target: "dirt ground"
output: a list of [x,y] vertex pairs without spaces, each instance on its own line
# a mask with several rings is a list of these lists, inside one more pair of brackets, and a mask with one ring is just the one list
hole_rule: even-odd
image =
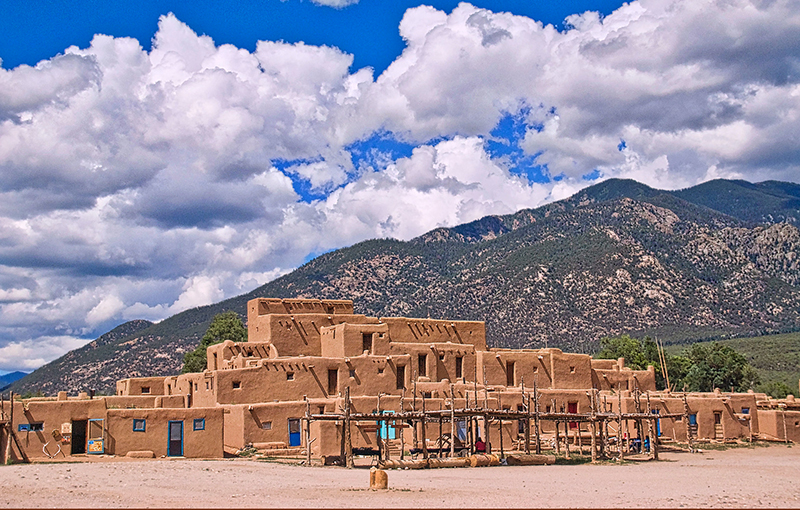
[[31,507],[324,507],[397,507],[404,508],[451,507],[800,507],[800,447],[775,445],[735,448],[722,451],[707,450],[702,453],[663,453],[659,462],[508,467],[388,471],[390,490],[369,491],[369,471],[365,468],[356,469],[309,467],[243,459],[217,460],[146,460],[95,458],[90,461],[0,466],[0,508]]

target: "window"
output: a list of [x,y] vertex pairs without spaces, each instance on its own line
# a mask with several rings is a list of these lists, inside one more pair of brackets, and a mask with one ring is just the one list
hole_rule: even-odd
[[[523,418],[524,419],[519,419],[517,420],[518,424],[518,434],[520,435],[524,434],[525,430],[525,419]],[[517,407],[517,411],[520,412],[524,412],[525,409],[523,404],[518,404]]]
[[440,353],[439,355],[439,359],[440,361],[444,361],[445,357],[445,353]]
[[337,393],[338,389],[338,369],[328,369],[328,394],[333,395]]
[[432,398],[432,392],[423,392],[422,394],[424,398]]
[[144,394],[148,394],[152,391],[151,390],[149,386],[145,386],[141,387],[141,393]]
[[203,418],[193,419],[193,429],[194,431],[198,431],[205,430],[205,419]]
[[138,432],[145,432],[146,428],[146,420],[144,419],[133,419],[133,431]]
[[507,379],[506,386],[515,386],[515,363],[512,361],[507,361],[506,366],[506,371]]
[[33,431],[41,431],[45,428],[43,427],[44,423],[42,422],[39,422],[35,423],[31,423],[30,426],[30,430]]
[[570,373],[575,373],[575,366],[570,366],[569,369],[570,369]]
[[396,389],[405,389],[405,365],[401,366],[397,366],[396,379]]
[[382,368],[378,368],[378,373],[379,375],[384,373],[384,368],[380,367]]
[[427,375],[427,355],[425,354],[419,354],[418,357],[418,362],[419,368],[418,370],[419,376],[423,377]]
[[232,384],[232,388],[235,389],[240,389],[241,387],[241,382],[239,381],[233,381]]
[[749,408],[747,408],[743,407],[741,411],[742,414],[749,414]]
[[206,381],[206,390],[210,390],[210,385],[209,381]]
[[356,374],[356,371],[354,369],[350,369],[349,372],[349,377],[354,378],[355,378]]
[[463,357],[458,355],[455,359],[455,376],[457,379],[463,377]]
[[372,333],[363,333],[362,336],[362,351],[366,351],[370,353],[371,353],[372,349]]
[[30,424],[19,424],[18,426],[18,430],[19,432],[23,432],[30,431]]
[[293,380],[294,380],[294,373],[292,372],[286,372],[286,380],[290,381]]
[[270,421],[266,421],[261,423],[261,428],[264,430],[271,430],[272,428],[272,422]]

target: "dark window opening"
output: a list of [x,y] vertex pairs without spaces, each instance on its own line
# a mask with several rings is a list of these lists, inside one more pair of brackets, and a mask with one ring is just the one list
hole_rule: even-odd
[[439,355],[439,359],[440,361],[444,361],[445,357],[445,354],[444,353],[440,353]]
[[144,419],[133,419],[133,431],[140,432],[145,432],[146,430],[146,420]]
[[506,386],[515,386],[515,362],[511,361],[507,361],[506,366],[506,371],[507,379]]
[[418,357],[419,372],[419,376],[423,377],[427,375],[427,355],[425,354],[419,354]]
[[331,395],[338,393],[338,369],[328,369],[328,394]]
[[396,383],[396,389],[405,389],[405,366],[397,366]]
[[432,398],[432,392],[423,392],[422,394],[424,398]]
[[383,374],[384,372],[384,368],[378,368],[378,374]]
[[143,386],[142,388],[141,386],[141,393],[144,394],[148,394],[152,391],[151,390],[149,386],[147,387]]
[[294,373],[292,372],[286,372],[286,380],[294,380]]
[[349,370],[349,375],[351,378],[355,378],[356,374],[356,371],[354,369],[350,369],[352,370]]
[[239,381],[233,381],[232,384],[232,388],[235,389],[240,389],[241,387],[241,382]]
[[457,379],[463,377],[463,358],[462,356],[458,356],[456,357],[455,366],[455,376]]
[[749,414],[750,409],[749,408],[745,408],[743,407],[741,412],[743,413],[741,414]]
[[372,349],[372,333],[364,333],[362,336],[362,350],[371,353]]
[[[525,419],[519,419],[518,422],[518,434],[522,435],[525,431]],[[517,407],[517,411],[520,412],[524,412],[525,409],[523,404],[518,404]]]
[[570,366],[569,369],[570,369],[570,373],[575,373],[575,366]]

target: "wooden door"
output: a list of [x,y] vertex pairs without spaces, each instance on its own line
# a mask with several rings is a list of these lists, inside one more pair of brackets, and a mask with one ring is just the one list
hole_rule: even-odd
[[168,456],[175,457],[184,455],[183,448],[183,421],[168,421]]

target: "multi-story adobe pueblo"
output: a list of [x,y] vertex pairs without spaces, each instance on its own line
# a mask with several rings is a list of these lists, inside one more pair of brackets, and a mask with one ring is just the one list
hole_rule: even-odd
[[402,318],[378,318],[355,314],[351,300],[283,299],[258,298],[248,302],[248,342],[226,341],[207,348],[207,370],[201,373],[119,380],[115,396],[66,395],[2,403],[0,446],[10,457],[99,454],[122,456],[220,458],[249,446],[276,455],[299,455],[320,463],[343,462],[353,452],[386,457],[474,452],[481,437],[493,452],[572,448],[591,443],[596,451],[608,455],[613,445],[637,448],[660,441],[763,439],[800,441],[800,403],[791,396],[779,401],[757,393],[673,393],[656,390],[654,369],[632,370],[621,360],[596,360],[585,354],[565,353],[558,349],[499,349],[486,347],[484,322]]

